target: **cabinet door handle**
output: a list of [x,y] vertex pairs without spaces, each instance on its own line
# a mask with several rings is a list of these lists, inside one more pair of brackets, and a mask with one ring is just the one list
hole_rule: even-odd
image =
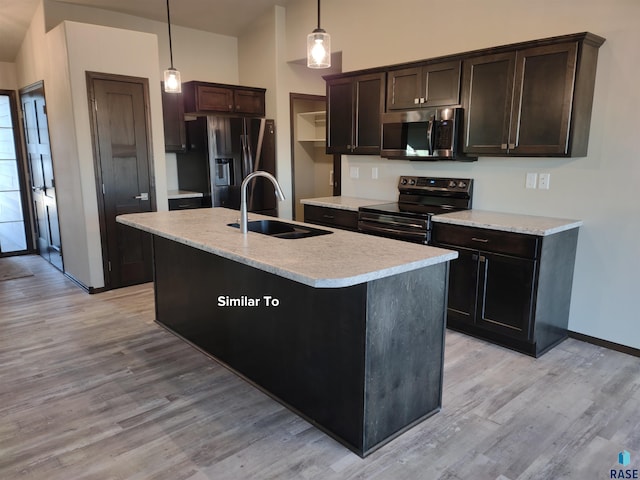
[[325,214],[323,214],[323,218],[330,219],[334,219],[335,217],[336,216]]
[[484,255],[472,254],[472,260],[477,261],[481,262],[479,263],[484,263],[486,262],[486,258]]
[[484,239],[480,238],[472,237],[472,241],[474,241],[484,243],[488,243],[489,241],[488,239]]
[[508,146],[506,143],[502,143],[504,144],[501,144],[501,148],[502,150],[506,150]]
[[516,147],[515,143],[510,143],[509,145],[509,149],[514,149]]

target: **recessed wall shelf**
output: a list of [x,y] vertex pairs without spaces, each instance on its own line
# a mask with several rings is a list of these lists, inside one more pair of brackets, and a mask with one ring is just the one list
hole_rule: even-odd
[[297,114],[297,141],[304,142],[315,142],[320,146],[324,146],[326,139],[326,111],[314,111],[310,112],[302,112]]

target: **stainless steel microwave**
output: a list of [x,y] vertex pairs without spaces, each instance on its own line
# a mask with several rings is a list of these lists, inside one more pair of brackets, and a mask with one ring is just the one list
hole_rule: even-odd
[[461,139],[463,108],[440,108],[438,109],[425,109],[384,113],[382,119],[382,141],[381,156],[393,159],[422,160],[459,160],[470,161],[476,159],[464,156],[460,147]]

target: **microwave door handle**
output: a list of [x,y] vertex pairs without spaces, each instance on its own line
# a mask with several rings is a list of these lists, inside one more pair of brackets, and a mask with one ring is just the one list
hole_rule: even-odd
[[433,155],[433,143],[434,125],[434,121],[435,117],[432,116],[428,122],[427,131],[427,143],[429,155]]

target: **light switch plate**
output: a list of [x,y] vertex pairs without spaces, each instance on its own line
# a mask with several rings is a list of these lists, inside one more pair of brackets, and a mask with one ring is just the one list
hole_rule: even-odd
[[353,166],[351,167],[350,168],[350,178],[355,179],[359,178],[359,167],[355,167]]
[[537,173],[527,173],[526,176],[526,188],[529,189],[534,189],[536,188],[537,180]]
[[539,175],[539,179],[538,188],[548,190],[550,187],[550,173],[542,173]]
[[378,167],[372,167],[371,176],[372,179],[378,179]]

